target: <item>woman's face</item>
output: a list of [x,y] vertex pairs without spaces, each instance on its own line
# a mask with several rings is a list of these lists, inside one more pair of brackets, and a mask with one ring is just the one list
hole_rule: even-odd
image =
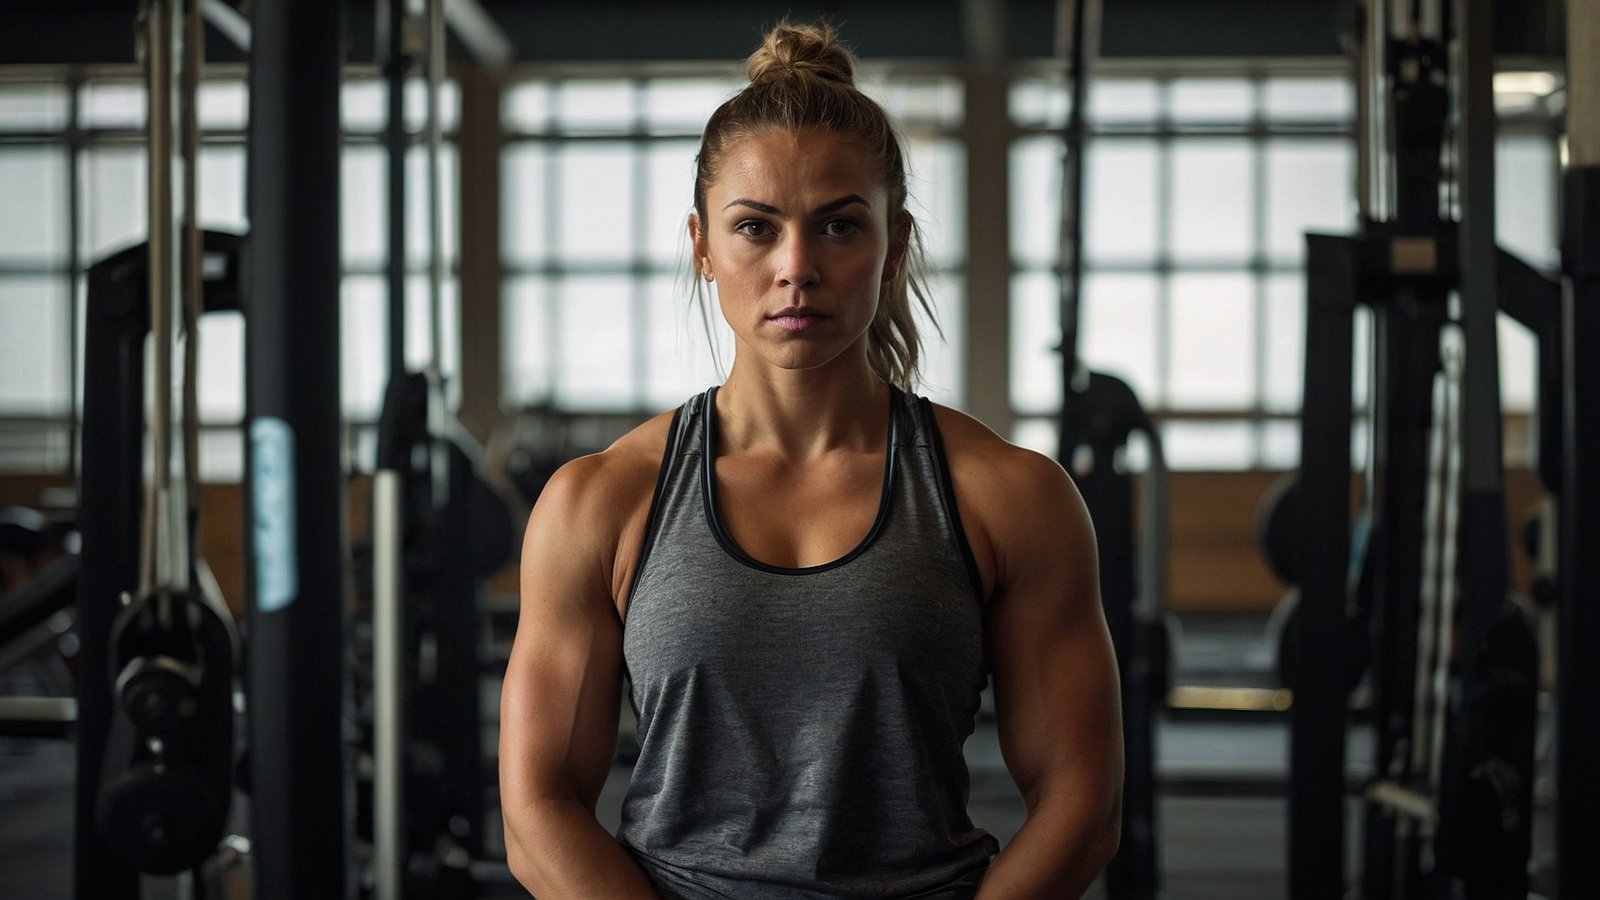
[[736,142],[724,150],[719,177],[707,186],[705,222],[691,216],[690,231],[702,274],[715,280],[721,310],[736,336],[736,363],[752,354],[770,365],[789,370],[814,369],[855,355],[865,363],[865,334],[875,315],[881,289],[903,256],[905,238],[891,232],[886,189],[869,153],[860,143],[823,131],[767,131]]

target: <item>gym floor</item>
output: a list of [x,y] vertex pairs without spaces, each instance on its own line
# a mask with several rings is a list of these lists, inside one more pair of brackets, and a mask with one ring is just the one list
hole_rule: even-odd
[[[1157,724],[1158,822],[1163,897],[1181,900],[1248,897],[1257,900],[1285,897],[1286,811],[1282,788],[1287,775],[1288,719],[1281,715],[1206,715],[1166,713]],[[40,900],[71,897],[73,746],[62,739],[0,739],[0,896]],[[1267,679],[1264,621],[1254,617],[1186,618],[1174,661],[1179,681],[1216,683],[1227,675],[1246,683]],[[972,775],[971,813],[975,822],[1006,842],[1022,823],[1022,804],[1001,762],[992,718],[983,717],[966,750]],[[525,896],[502,863],[473,864],[485,898]],[[619,763],[602,794],[599,811],[602,822],[614,831],[629,768]],[[1359,779],[1370,768],[1369,736],[1358,727],[1348,737],[1349,774]],[[181,896],[171,879],[146,879],[144,897],[156,900]],[[1351,827],[1347,843],[1353,877],[1357,851],[1357,802],[1352,800],[1346,820]],[[1536,833],[1536,842],[1547,848],[1548,827]],[[491,849],[499,850],[498,828],[490,828]],[[492,708],[495,692],[486,685],[485,706]],[[1534,860],[1549,857],[1541,847]]]

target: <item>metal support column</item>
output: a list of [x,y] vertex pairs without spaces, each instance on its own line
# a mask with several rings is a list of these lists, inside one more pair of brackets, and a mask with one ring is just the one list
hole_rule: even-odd
[[248,185],[252,232],[247,269],[248,498],[251,518],[249,716],[253,795],[252,834],[258,898],[348,897],[353,886],[347,875],[350,801],[344,741],[346,578],[344,487],[340,451],[340,282],[339,227],[341,4],[312,0],[258,0],[253,9]]

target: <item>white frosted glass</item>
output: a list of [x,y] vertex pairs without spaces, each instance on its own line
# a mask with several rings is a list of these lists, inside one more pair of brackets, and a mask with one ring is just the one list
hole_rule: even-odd
[[1129,382],[1146,408],[1161,405],[1158,352],[1160,284],[1156,276],[1143,273],[1091,273],[1084,279],[1080,318],[1080,350],[1084,363],[1093,369],[1117,376]]
[[1497,328],[1501,399],[1502,409],[1516,413],[1534,412],[1537,396],[1537,369],[1539,360],[1537,340],[1533,334],[1505,313],[1497,315]]
[[242,421],[245,409],[244,394],[245,375],[244,366],[244,316],[237,312],[224,311],[205,314],[200,318],[197,351],[197,372],[196,395],[200,418],[203,423],[232,424]]
[[67,159],[62,149],[51,147],[0,148],[0,260],[51,264],[65,257],[68,249],[67,220]]
[[37,415],[64,414],[72,405],[66,282],[63,278],[31,276],[0,277],[0,412]]
[[0,131],[28,131],[32,130],[51,131],[64,128],[68,118],[68,94],[65,86],[58,84],[15,84],[0,86]]
[[687,221],[693,205],[694,159],[697,148],[696,141],[670,140],[651,143],[647,152],[647,200],[644,241],[650,261],[659,265],[671,266],[675,272],[686,271],[691,257],[687,232]]
[[930,126],[958,126],[963,118],[964,99],[960,82],[953,78],[941,78],[935,81],[891,81],[880,91],[874,94],[897,123],[908,129]]
[[424,274],[413,274],[406,279],[406,333],[405,338],[407,366],[413,370],[424,370],[432,365],[435,342],[438,343],[440,373],[448,380],[459,374],[460,346],[458,288],[454,279],[446,277],[440,285],[440,332],[436,337],[434,330],[429,277]]
[[576,131],[615,131],[632,129],[637,123],[634,86],[631,82],[619,79],[600,80],[572,80],[557,84],[554,91],[556,127]]
[[644,87],[643,104],[645,125],[652,130],[699,133],[713,112],[725,101],[742,87],[742,81],[710,78],[662,78],[649,81]]
[[1021,266],[1051,266],[1059,255],[1060,213],[1061,141],[1048,137],[1023,138],[1013,143],[1010,152],[1009,184],[1010,208],[1010,241],[1013,259]]
[[[431,211],[428,181],[428,152],[421,146],[411,148],[407,156],[407,186],[406,209],[408,267],[425,267],[429,264],[431,243],[430,220]],[[456,259],[459,219],[457,157],[454,146],[447,144],[440,147],[438,156],[439,172],[439,200],[441,212],[441,248],[447,269]]]
[[1255,392],[1255,285],[1248,274],[1231,274],[1181,274],[1171,278],[1170,317],[1167,323],[1170,353],[1167,383],[1169,403],[1172,408],[1243,409],[1251,406]]
[[244,147],[230,146],[205,147],[201,150],[196,182],[197,203],[200,223],[203,228],[227,230],[242,233],[248,230],[248,221],[245,207],[246,177],[246,156]]
[[1255,464],[1255,442],[1250,423],[1246,421],[1217,421],[1169,420],[1160,425],[1165,459],[1170,469],[1177,470],[1206,471],[1234,471],[1248,469]]
[[357,275],[344,277],[342,290],[341,325],[341,372],[342,406],[346,420],[375,421],[381,409],[382,397],[388,381],[388,337],[387,292],[382,277]]
[[1061,380],[1060,355],[1055,349],[1060,341],[1060,319],[1057,281],[1053,276],[1043,273],[1025,273],[1012,278],[1010,338],[1010,391],[1013,410],[1020,414],[1048,414],[1059,410],[1061,402]]
[[1265,145],[1266,187],[1266,248],[1270,257],[1276,262],[1299,265],[1304,257],[1304,234],[1308,231],[1337,234],[1353,233],[1356,223],[1356,204],[1354,192],[1354,151],[1348,140],[1317,140],[1270,141]]
[[547,167],[550,163],[549,155],[542,145],[535,143],[515,143],[507,146],[502,155],[502,237],[505,259],[512,264],[536,264],[548,258],[550,251],[547,224],[548,220]]
[[1160,91],[1155,82],[1147,79],[1121,79],[1105,78],[1092,81],[1089,86],[1089,120],[1096,123],[1137,122],[1148,122],[1156,119],[1160,112]]
[[1269,276],[1265,283],[1264,317],[1262,322],[1265,358],[1263,367],[1264,379],[1260,392],[1260,400],[1267,411],[1297,413],[1302,407],[1305,336],[1304,316],[1306,291],[1303,274]]
[[558,223],[556,248],[564,262],[623,262],[633,256],[632,225],[635,216],[634,151],[628,143],[590,143],[562,146],[556,151]]
[[1207,140],[1177,141],[1172,147],[1172,211],[1170,240],[1174,258],[1184,261],[1246,261],[1250,255],[1254,223],[1253,161],[1249,143],[1241,140]]
[[1158,185],[1160,152],[1155,142],[1143,139],[1099,139],[1091,144],[1086,155],[1083,237],[1085,255],[1090,264],[1109,262],[1150,262],[1156,257],[1158,236]]
[[146,109],[146,99],[143,83],[136,81],[95,80],[87,83],[81,88],[79,115],[81,124],[88,128],[141,128],[145,125]]
[[1258,468],[1281,470],[1296,468],[1300,461],[1300,426],[1298,421],[1290,420],[1269,420],[1260,424]]
[[343,149],[341,169],[341,253],[346,264],[381,265],[387,257],[388,236],[387,213],[387,153],[380,147],[355,145]]
[[918,223],[930,265],[941,267],[952,267],[960,264],[965,257],[966,229],[965,178],[965,155],[960,141],[948,139],[914,139],[909,140],[908,210]]
[[1010,439],[1013,443],[1054,458],[1059,450],[1059,426],[1057,420],[1046,418],[1018,418],[1014,422]]
[[197,117],[200,128],[204,130],[229,130],[238,131],[246,128],[248,120],[248,92],[245,81],[231,79],[207,81],[198,86]]
[[1031,78],[1014,81],[1008,93],[1009,112],[1013,121],[1020,125],[1039,127],[1059,127],[1065,123],[1070,109],[1070,95],[1063,81],[1043,78]]
[[504,399],[513,406],[525,406],[549,401],[554,367],[551,316],[548,284],[543,278],[519,277],[507,279],[503,309],[502,369],[505,374]]
[[1558,235],[1558,207],[1555,194],[1558,176],[1555,150],[1548,138],[1517,135],[1499,138],[1496,148],[1496,230],[1498,244],[1537,268],[1554,269],[1559,266]]
[[549,128],[551,102],[549,85],[544,82],[527,82],[508,87],[502,97],[502,121],[509,131],[538,132]]
[[1279,120],[1313,120],[1345,123],[1354,117],[1354,90],[1350,79],[1317,77],[1283,77],[1270,79],[1265,84],[1263,94],[1263,110],[1267,117]]
[[564,279],[556,283],[558,364],[554,395],[557,407],[572,409],[625,409],[633,405],[639,374],[634,367],[634,326],[631,279],[623,276],[589,276]]
[[913,313],[922,343],[921,380],[918,391],[934,401],[954,406],[961,406],[965,390],[964,343],[965,299],[962,279],[954,277],[931,277],[928,282],[929,298],[939,327],[935,327],[912,297]]
[[1177,80],[1171,85],[1169,99],[1172,119],[1179,122],[1242,122],[1251,117],[1254,105],[1252,86],[1245,79],[1219,78],[1187,78]]
[[80,249],[88,261],[96,261],[111,252],[146,239],[147,160],[142,148],[118,147],[96,147],[85,150],[80,158],[80,231],[82,238]]
[[642,386],[647,409],[657,411],[675,408],[690,396],[722,381],[722,376],[713,358],[713,339],[724,367],[732,362],[732,334],[719,317],[712,319],[712,335],[707,335],[697,301],[684,295],[674,277],[656,276],[645,283],[644,318],[647,372]]

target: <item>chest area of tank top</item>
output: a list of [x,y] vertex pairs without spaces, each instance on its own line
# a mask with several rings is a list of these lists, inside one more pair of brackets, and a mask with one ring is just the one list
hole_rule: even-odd
[[707,513],[715,518],[732,543],[745,555],[768,566],[793,569],[822,566],[844,557],[864,541],[878,517],[885,499],[885,454],[881,452],[842,455],[801,467],[764,457],[718,457],[706,472],[705,490],[711,495]]

